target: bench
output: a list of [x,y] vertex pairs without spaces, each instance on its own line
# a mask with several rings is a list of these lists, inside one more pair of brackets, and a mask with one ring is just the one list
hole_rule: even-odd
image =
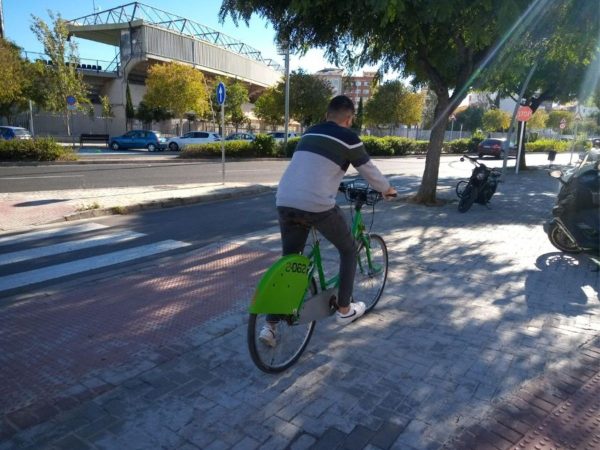
[[107,134],[81,134],[80,137],[80,146],[82,146],[84,142],[104,142],[107,147],[109,142],[110,136]]

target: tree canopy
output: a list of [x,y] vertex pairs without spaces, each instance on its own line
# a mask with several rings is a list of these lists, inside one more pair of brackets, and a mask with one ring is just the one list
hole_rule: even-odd
[[[422,182],[415,200],[425,203],[435,203],[439,164],[444,132],[449,114],[461,101],[480,73],[506,43],[508,35],[517,40],[544,10],[548,3],[564,4],[569,13],[580,8],[590,15],[583,27],[594,40],[598,37],[597,0],[455,0],[451,2],[414,0],[381,1],[377,0],[348,0],[342,4],[333,1],[289,0],[224,0],[220,12],[222,20],[229,15],[236,21],[243,20],[247,23],[254,13],[266,18],[273,26],[280,42],[288,42],[292,50],[306,50],[312,47],[322,47],[333,62],[355,67],[366,64],[379,64],[382,71],[392,68],[419,85],[426,85],[435,92],[438,99]],[[567,40],[581,57],[588,54],[577,45],[575,22],[570,19],[561,30],[573,38]],[[557,56],[568,49],[554,47]],[[582,58],[585,65],[589,58]]]
[[44,95],[44,107],[48,110],[64,113],[68,133],[70,136],[70,127],[68,118],[70,112],[67,106],[67,97],[72,96],[76,99],[78,110],[88,110],[90,103],[88,96],[88,88],[81,73],[76,70],[79,59],[77,53],[77,46],[74,40],[69,40],[69,34],[66,21],[58,14],[48,11],[48,15],[52,21],[51,27],[38,17],[32,15],[33,21],[31,30],[43,46],[45,54],[50,58],[51,65],[45,66],[43,87]]
[[506,112],[502,110],[496,109],[492,109],[487,111],[483,114],[482,121],[483,129],[486,131],[504,131],[508,129],[510,125],[511,116]]
[[395,80],[386,82],[377,88],[374,94],[365,106],[366,122],[371,125],[387,125],[394,128],[401,124],[405,124],[410,125],[419,123],[422,116],[425,98],[424,94],[419,94],[412,92],[398,80]]
[[203,74],[198,70],[188,65],[173,62],[164,64],[156,64],[150,67],[146,84],[147,90],[143,100],[148,108],[153,109],[163,108],[182,122],[188,112],[193,112],[197,115],[203,115],[208,108],[208,95]]

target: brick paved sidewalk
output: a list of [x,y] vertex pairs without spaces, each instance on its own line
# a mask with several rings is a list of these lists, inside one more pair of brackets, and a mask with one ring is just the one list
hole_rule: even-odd
[[[34,300],[49,312],[41,322],[51,331],[63,314],[71,314],[75,328],[94,323],[92,342],[98,343],[98,352],[112,358],[109,365],[95,365],[89,374],[76,373],[75,361],[64,360],[59,379],[51,380],[51,368],[40,384],[67,380],[89,389],[80,402],[50,404],[52,412],[39,424],[18,429],[5,410],[4,449],[19,446],[35,448],[166,448],[172,449],[214,448],[367,448],[371,449],[514,448],[552,413],[558,411],[597,374],[600,310],[598,273],[586,258],[562,255],[550,245],[541,227],[554,201],[555,182],[542,172],[508,177],[493,200],[490,209],[476,205],[466,214],[459,214],[454,203],[435,209],[402,203],[382,204],[373,228],[385,236],[390,252],[389,284],[377,309],[351,326],[339,330],[331,320],[319,323],[305,356],[288,372],[272,377],[256,370],[247,355],[244,305],[255,279],[279,250],[276,229],[220,244],[205,254],[191,253],[186,260],[168,260],[147,278],[140,272],[114,299],[104,287],[115,280],[94,280],[97,292],[87,295],[83,287],[72,285],[66,292],[3,306],[0,312],[1,329],[36,311]],[[202,261],[224,253],[240,259],[237,274],[225,273],[234,281],[220,285],[202,280],[220,280],[228,263],[208,275]],[[38,348],[40,373],[51,366],[41,358],[48,347],[80,341],[79,335],[65,330],[62,341],[40,336],[48,345]],[[209,321],[201,319],[205,296],[217,300]],[[19,344],[36,337],[12,334],[9,338],[18,359]],[[120,328],[102,308],[110,303],[116,317],[131,325]],[[31,398],[42,396],[25,386],[19,386]]]

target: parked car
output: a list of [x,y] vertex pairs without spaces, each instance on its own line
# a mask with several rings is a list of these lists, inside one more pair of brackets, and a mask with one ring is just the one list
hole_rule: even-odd
[[30,132],[26,129],[21,127],[5,126],[0,126],[0,139],[9,140],[14,140],[12,139],[21,140],[27,140],[32,139]]
[[[480,159],[484,156],[491,156],[502,159],[504,158],[504,150],[503,150],[506,140],[505,138],[487,138],[482,141],[478,144],[476,153]],[[508,155],[511,156],[516,156],[517,152],[516,144],[511,144]]]
[[256,139],[255,135],[251,133],[244,132],[241,132],[237,133],[233,133],[226,137],[225,140],[228,141],[239,140],[248,141],[252,141]]
[[184,148],[188,145],[193,144],[202,144],[216,142],[220,141],[222,139],[218,133],[210,132],[202,132],[197,131],[193,132],[189,132],[181,136],[171,138],[167,141],[167,145],[170,151],[178,151]]
[[[277,131],[278,132],[269,132],[265,134],[272,136],[276,143],[277,142],[284,142],[285,132],[281,132]],[[296,137],[300,137],[299,133],[292,132],[288,132],[288,139]]]
[[113,150],[136,148],[147,148],[149,152],[164,150],[166,144],[166,140],[158,131],[144,130],[131,130],[120,136],[112,137],[109,142],[109,147]]

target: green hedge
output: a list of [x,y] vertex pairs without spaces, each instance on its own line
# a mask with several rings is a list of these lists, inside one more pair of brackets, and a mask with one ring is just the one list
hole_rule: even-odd
[[[224,141],[225,152],[227,157],[276,157],[281,155],[281,145],[278,145],[270,135],[259,134],[254,141]],[[217,143],[203,144],[195,144],[186,146],[180,155],[183,158],[221,157],[221,142]]]
[[569,151],[571,148],[571,142],[555,140],[553,139],[539,139],[534,142],[528,142],[524,145],[527,152],[546,152],[550,151],[563,152]]
[[64,147],[55,142],[52,138],[39,138],[28,140],[0,140],[0,161],[43,161],[66,160],[76,160],[77,158],[71,147]]
[[[225,147],[226,155],[231,157],[291,157],[300,138],[289,139],[286,145],[274,142],[272,137],[265,135],[258,135],[256,140],[252,142],[240,141],[225,141]],[[397,156],[426,154],[428,147],[428,141],[419,141],[403,137],[389,136],[385,137],[361,136],[367,152],[370,156]],[[221,143],[192,145],[186,147],[180,156],[188,158],[221,156]],[[545,152],[552,150],[559,152],[569,151],[571,147],[570,142],[547,139],[526,143],[526,151],[531,152]],[[476,138],[470,139],[466,138],[443,143],[442,153],[457,154],[476,152],[480,139]],[[577,142],[577,148],[584,146],[584,142]]]

